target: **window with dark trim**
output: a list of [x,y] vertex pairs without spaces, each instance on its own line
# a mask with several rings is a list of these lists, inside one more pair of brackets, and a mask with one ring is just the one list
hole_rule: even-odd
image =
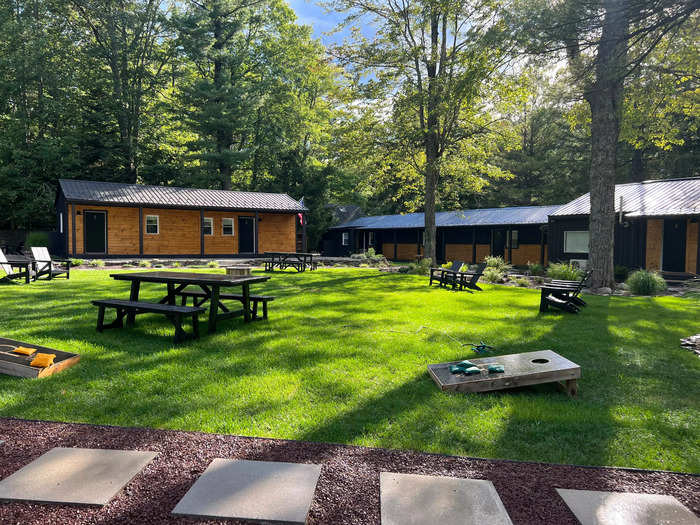
[[375,232],[371,231],[369,232],[368,233],[368,245],[370,246],[374,246],[375,242]]
[[518,230],[511,230],[510,241],[510,248],[513,249],[518,249],[519,247],[519,234]]
[[341,238],[341,242],[342,246],[348,246],[349,244],[349,232],[342,232]]
[[204,217],[203,220],[202,228],[203,230],[203,234],[209,236],[213,235],[213,218],[208,217]]

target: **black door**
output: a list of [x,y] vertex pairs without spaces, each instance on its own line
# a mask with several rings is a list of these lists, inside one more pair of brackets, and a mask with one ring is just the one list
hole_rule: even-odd
[[255,221],[254,217],[238,217],[238,230],[239,234],[238,236],[239,248],[238,246],[239,253],[255,253]]
[[492,255],[495,256],[500,256],[505,258],[506,234],[506,229],[494,229],[493,232]]
[[684,218],[679,220],[664,220],[662,267],[663,271],[680,272],[685,272],[685,266],[686,222]]
[[106,212],[102,211],[84,211],[84,235],[85,253],[99,254],[103,254],[107,252],[106,239]]

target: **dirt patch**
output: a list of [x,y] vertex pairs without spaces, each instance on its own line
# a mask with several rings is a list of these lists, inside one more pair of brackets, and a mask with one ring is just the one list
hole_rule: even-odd
[[189,432],[31,421],[0,418],[0,478],[7,477],[54,446],[158,451],[158,456],[103,508],[92,508],[24,503],[0,503],[0,522],[29,524],[164,523],[241,523],[233,520],[200,521],[173,517],[169,513],[215,457],[322,464],[322,470],[309,517],[311,524],[380,524],[379,473],[385,471],[486,479],[492,481],[514,523],[576,525],[576,519],[556,493],[555,488],[640,492],[672,495],[700,516],[700,477],[677,473],[489,460],[372,448]]

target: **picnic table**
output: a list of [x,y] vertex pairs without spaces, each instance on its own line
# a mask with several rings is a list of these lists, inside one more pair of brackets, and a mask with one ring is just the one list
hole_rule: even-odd
[[[175,306],[177,297],[188,287],[192,286],[200,288],[204,295],[200,303],[209,302],[208,332],[215,332],[217,321],[242,315],[245,322],[250,322],[253,317],[250,296],[250,285],[267,281],[270,277],[264,276],[230,276],[223,274],[208,274],[189,272],[164,271],[117,273],[109,275],[116,280],[131,281],[130,301],[138,302],[141,283],[157,283],[166,284],[167,294],[158,302]],[[220,301],[220,289],[231,287],[242,287],[241,301],[243,309],[232,311]],[[128,322],[133,323],[136,312],[132,311],[128,313]]]
[[24,277],[26,283],[30,284],[31,275],[34,271],[35,263],[31,258],[19,255],[9,254],[5,256],[6,264],[12,268],[16,268],[20,270],[18,273],[7,272],[14,277]]
[[282,270],[290,267],[295,269],[299,272],[304,272],[307,268],[313,271],[316,267],[313,261],[314,254],[310,253],[292,252],[264,252],[264,256],[269,260],[265,260],[265,271],[274,271],[274,268],[277,267]]

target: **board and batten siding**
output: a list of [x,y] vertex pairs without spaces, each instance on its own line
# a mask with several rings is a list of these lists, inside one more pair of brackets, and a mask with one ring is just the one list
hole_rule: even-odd
[[[202,252],[200,210],[191,210],[156,208],[143,208],[143,256],[169,255],[174,256],[200,256]],[[69,204],[67,208],[67,243],[68,253],[73,256],[84,256],[84,238],[83,215],[85,211],[107,211],[107,252],[104,256],[140,256],[140,239],[139,208],[133,207]],[[258,213],[258,251],[296,251],[296,214]],[[255,212],[236,212],[208,211],[204,210],[203,216],[213,218],[213,236],[204,235],[204,255],[232,255],[238,253],[238,216],[256,217]],[[146,234],[146,215],[157,215],[159,219],[159,234]],[[234,218],[234,236],[223,236],[222,222],[223,218]],[[73,248],[73,217],[75,217],[75,252]]]

